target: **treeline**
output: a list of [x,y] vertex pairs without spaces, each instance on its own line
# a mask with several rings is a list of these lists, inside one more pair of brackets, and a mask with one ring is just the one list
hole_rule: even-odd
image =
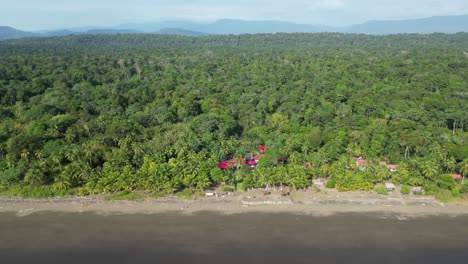
[[19,39],[0,41],[0,54],[39,52],[46,54],[62,54],[66,52],[85,52],[89,54],[98,54],[104,51],[110,52],[110,50],[135,52],[135,50],[150,51],[155,48],[186,49],[226,48],[233,49],[274,49],[281,48],[285,49],[298,48],[363,48],[367,49],[372,48],[464,48],[468,47],[468,33],[447,34],[437,33],[429,35],[413,34],[400,34],[379,36],[358,34],[330,33],[317,33],[313,34],[307,33],[278,33],[272,34],[214,35],[199,37],[180,36],[172,35],[144,34],[93,35],[73,35],[62,37]]
[[[449,189],[456,193],[467,189],[446,178],[447,173],[468,173],[467,115],[468,83],[468,33],[453,34],[373,36],[334,34],[290,34],[190,37],[147,35],[77,36],[0,41],[0,189],[24,194],[39,189],[49,195],[72,193],[84,194],[137,189],[173,192],[219,184],[235,185],[240,188],[280,185],[304,188],[310,185],[311,178],[330,177],[340,190],[371,189],[375,183],[389,180],[410,185],[424,185],[427,192]],[[217,168],[218,162],[257,151],[258,145],[268,145],[268,150],[255,169],[240,165],[224,170]],[[369,162],[368,169],[362,172],[354,164],[355,157],[365,157]],[[378,164],[379,160],[399,164],[398,172],[392,173]],[[284,164],[277,162],[282,157],[287,158]]]

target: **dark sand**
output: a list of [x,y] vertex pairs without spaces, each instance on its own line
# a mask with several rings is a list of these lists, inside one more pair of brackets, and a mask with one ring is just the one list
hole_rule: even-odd
[[176,213],[138,214],[119,214],[107,215],[88,213],[39,212],[25,216],[18,216],[14,213],[0,213],[0,263],[222,263],[226,264],[255,263],[427,263],[468,263],[468,216],[436,216],[407,218],[397,213],[338,213],[327,216],[300,215],[288,213],[248,213],[227,215],[216,213],[200,212],[189,215]]

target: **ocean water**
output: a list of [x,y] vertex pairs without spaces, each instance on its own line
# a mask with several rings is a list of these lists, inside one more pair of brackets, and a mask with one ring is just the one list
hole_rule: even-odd
[[0,263],[133,263],[271,263],[410,263],[414,264],[423,263],[468,263],[468,216],[449,217],[444,216],[417,218],[407,218],[390,214],[338,214],[330,216],[314,216],[287,214],[246,214],[224,215],[213,213],[198,213],[194,215],[165,214],[102,215],[90,213],[73,214],[44,212],[22,217],[11,214],[0,214]]

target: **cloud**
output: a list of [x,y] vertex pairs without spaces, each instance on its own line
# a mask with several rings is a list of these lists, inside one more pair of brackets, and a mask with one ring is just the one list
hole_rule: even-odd
[[345,7],[345,5],[344,1],[340,0],[321,0],[315,3],[312,3],[312,9],[321,10],[334,10],[341,9]]

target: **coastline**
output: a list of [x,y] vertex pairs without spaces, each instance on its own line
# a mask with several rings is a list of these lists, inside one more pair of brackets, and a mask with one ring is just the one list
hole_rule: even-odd
[[420,217],[438,215],[450,215],[454,216],[468,214],[468,205],[465,201],[442,203],[430,196],[404,195],[393,193],[385,196],[367,192],[338,192],[333,190],[324,192],[310,190],[304,191],[295,191],[285,198],[279,190],[273,191],[268,195],[264,195],[261,190],[253,190],[242,193],[234,193],[228,196],[212,197],[199,197],[193,200],[184,200],[173,197],[159,198],[147,198],[142,201],[130,201],[122,200],[106,201],[104,196],[71,197],[67,198],[39,199],[26,199],[6,197],[0,197],[0,213],[14,213],[18,216],[25,216],[36,213],[43,212],[84,213],[95,213],[107,215],[118,214],[147,214],[172,213],[193,214],[207,211],[225,214],[252,213],[287,213],[324,216],[340,213],[369,213],[373,212],[395,214],[405,217]]

